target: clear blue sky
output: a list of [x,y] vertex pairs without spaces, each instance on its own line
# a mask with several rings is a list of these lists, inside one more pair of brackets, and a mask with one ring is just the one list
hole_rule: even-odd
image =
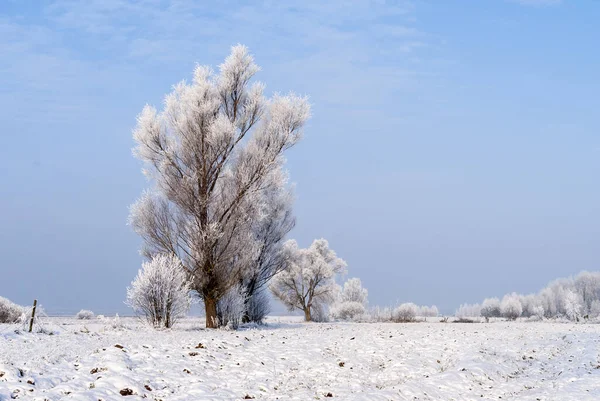
[[237,42],[248,46],[263,69],[258,77],[270,91],[293,91],[310,96],[314,114],[302,142],[289,153],[288,165],[297,193],[296,211],[298,223],[292,234],[304,246],[314,238],[325,237],[349,265],[349,277],[358,276],[370,291],[370,304],[389,305],[405,301],[436,305],[450,313],[460,304],[512,291],[535,292],[553,278],[600,268],[600,24],[600,2],[567,0],[361,1],[348,5],[341,1],[255,2],[202,2],[147,0],[128,2],[124,0],[57,1],[3,0],[0,5],[0,295],[27,304],[36,296],[48,311],[71,313],[86,307],[100,313],[125,312],[125,289],[140,266],[139,239],[126,224],[128,207],[148,184],[131,154],[131,131],[144,103],[159,105],[173,83],[190,78],[195,62],[217,66]]

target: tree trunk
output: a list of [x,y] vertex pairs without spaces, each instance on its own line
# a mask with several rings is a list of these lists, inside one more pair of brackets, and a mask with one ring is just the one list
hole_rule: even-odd
[[246,308],[242,317],[242,323],[250,323],[250,318],[247,310]]
[[311,316],[310,307],[305,307],[304,309],[305,321],[311,321]]
[[205,309],[206,321],[206,328],[218,328],[217,307],[217,300],[213,298],[205,297],[204,298]]

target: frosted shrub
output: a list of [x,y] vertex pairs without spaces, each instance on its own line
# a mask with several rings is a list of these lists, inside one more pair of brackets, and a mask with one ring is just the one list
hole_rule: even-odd
[[358,302],[347,301],[345,302],[337,303],[333,305],[330,309],[330,314],[333,319],[344,320],[355,320],[360,316],[364,315],[366,311],[365,307],[362,303]]
[[423,306],[419,307],[418,316],[427,317],[436,317],[440,314],[439,313],[437,306],[434,305],[430,307],[426,306]]
[[270,311],[270,300],[268,295],[265,291],[261,290],[255,293],[246,300],[245,311],[246,315],[245,316],[247,322],[252,322],[260,324],[262,323],[264,319]]
[[393,311],[392,309],[388,307],[384,307],[382,308],[378,306],[372,308],[369,313],[372,321],[377,322],[390,322],[392,321],[392,317]]
[[591,304],[589,312],[589,317],[592,318],[596,318],[600,316],[600,300],[594,300]]
[[327,306],[320,303],[317,303],[312,305],[311,312],[311,321],[319,323],[326,322],[330,321],[330,315]]
[[346,302],[356,302],[362,304],[363,306],[367,304],[368,290],[362,287],[361,279],[355,278],[351,278],[344,283],[343,289],[341,295],[341,301]]
[[507,295],[502,299],[500,306],[502,316],[510,320],[515,320],[522,315],[522,306],[519,297],[515,292],[511,294]]
[[155,327],[171,328],[176,321],[188,312],[191,302],[189,292],[190,290],[186,280],[186,274],[178,258],[174,255],[160,254],[154,256],[150,261],[143,264],[136,277],[127,289],[127,299],[126,304],[132,307],[136,313],[144,315],[147,321]]
[[243,287],[240,285],[235,285],[225,295],[220,298],[217,304],[217,318],[219,319],[218,326],[226,326],[232,329],[237,329],[243,318],[245,306],[244,303]]
[[368,291],[362,287],[361,280],[357,278],[353,278],[346,281],[337,302],[332,305],[330,309],[330,316],[334,319],[355,321],[359,319],[363,321],[366,310]]
[[418,307],[413,303],[404,303],[394,309],[392,316],[393,320],[397,322],[411,322],[415,321],[418,311]]
[[488,322],[490,318],[499,317],[501,316],[500,305],[500,300],[497,298],[488,298],[483,301],[481,306],[480,313],[482,317],[484,317]]
[[545,312],[543,306],[539,305],[538,305],[531,307],[531,317],[535,319],[536,320],[541,320],[544,318],[544,314]]
[[104,325],[103,330],[106,331],[119,331],[124,330],[128,328],[121,319],[119,315],[117,314],[112,318],[104,318],[103,320],[105,324]]
[[93,312],[89,310],[81,310],[76,314],[76,318],[82,320],[89,320],[94,318],[95,316]]
[[478,304],[462,304],[455,313],[455,316],[460,319],[468,318],[477,317],[481,316],[481,306]]
[[25,310],[25,308],[14,303],[4,297],[0,297],[0,323],[15,323],[19,321],[21,317]]
[[582,306],[581,301],[578,295],[574,292],[570,290],[566,290],[564,295],[563,302],[563,307],[565,311],[565,314],[568,319],[572,321],[578,321],[581,314]]

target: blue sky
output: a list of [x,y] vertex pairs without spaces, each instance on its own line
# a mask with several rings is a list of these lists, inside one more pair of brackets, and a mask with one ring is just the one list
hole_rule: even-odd
[[349,277],[358,276],[370,291],[370,304],[389,305],[406,301],[435,305],[450,313],[460,304],[510,292],[535,292],[552,279],[599,267],[600,215],[600,79],[599,25],[600,1],[540,0],[388,1],[202,2],[150,0],[32,1],[0,1],[0,118],[2,122],[0,154],[0,295],[24,304],[36,297],[52,313],[73,313],[84,307],[103,313],[128,312],[123,304],[125,289],[140,266],[140,241],[126,224],[128,207],[148,185],[132,155],[131,131],[144,103],[158,105],[174,83],[190,77],[195,63],[217,66],[228,53],[230,45],[242,43],[249,47],[262,69],[258,76],[270,92],[293,91],[310,96],[314,112],[303,141],[288,154],[288,167],[297,192],[296,212],[298,223],[291,235],[306,247],[314,238],[324,237],[348,263]]

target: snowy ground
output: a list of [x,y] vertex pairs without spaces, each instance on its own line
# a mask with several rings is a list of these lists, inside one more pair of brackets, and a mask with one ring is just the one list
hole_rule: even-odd
[[91,322],[52,318],[49,325],[60,332],[54,335],[14,333],[14,327],[0,324],[0,400],[15,398],[42,400],[109,400],[122,398],[121,391],[134,393],[126,399],[175,400],[231,400],[249,398],[269,400],[304,400],[332,398],[349,400],[600,400],[600,325],[554,323],[498,322],[487,324],[421,323],[413,324],[305,324],[297,322],[278,323],[276,317],[267,327],[234,332],[222,330],[199,330],[199,319],[185,321],[174,330],[157,332],[142,326],[135,319],[121,319],[122,327],[114,327],[109,320],[95,320]]

